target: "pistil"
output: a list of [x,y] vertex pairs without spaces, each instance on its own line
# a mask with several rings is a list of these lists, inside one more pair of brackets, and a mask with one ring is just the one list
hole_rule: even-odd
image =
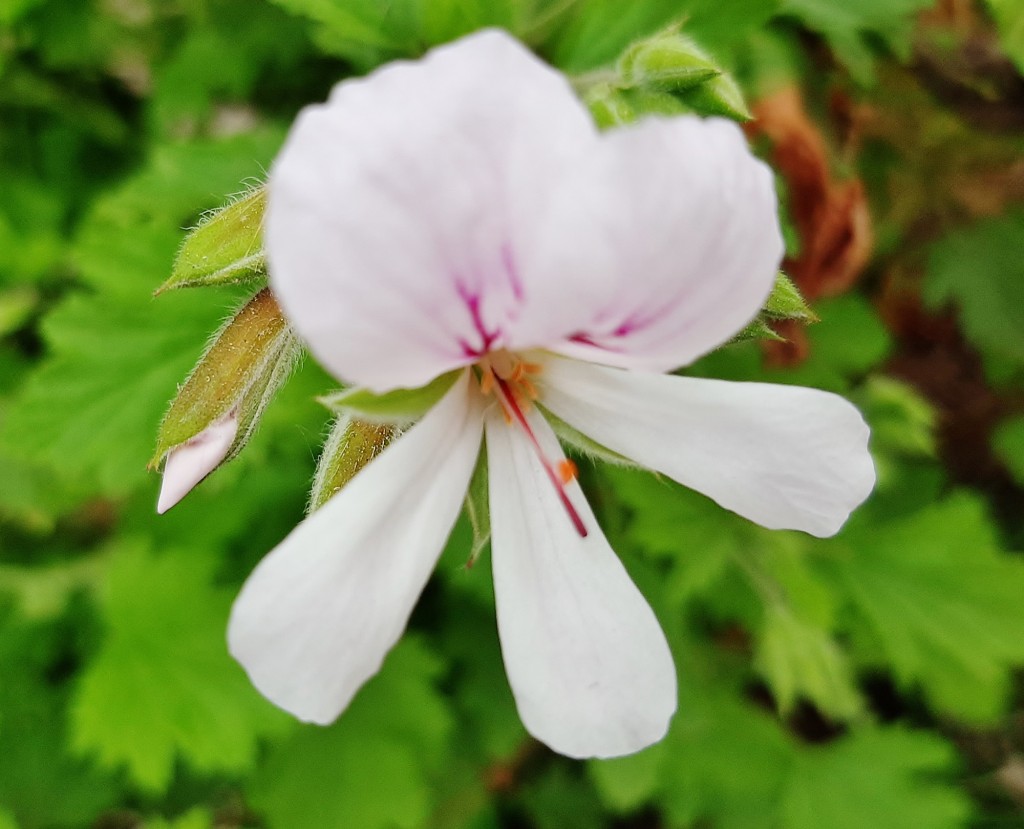
[[587,537],[588,531],[579,513],[568,496],[567,485],[576,478],[577,471],[574,463],[566,458],[554,462],[547,456],[532,427],[516,392],[521,391],[526,394],[527,400],[535,398],[538,393],[526,375],[538,371],[540,367],[516,361],[510,369],[499,374],[492,361],[486,359],[480,366],[480,389],[486,394],[495,391],[510,424],[518,425],[527,436],[574,527],[581,537]]

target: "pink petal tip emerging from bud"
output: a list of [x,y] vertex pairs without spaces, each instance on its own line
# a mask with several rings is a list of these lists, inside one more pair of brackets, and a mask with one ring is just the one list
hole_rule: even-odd
[[190,440],[172,450],[167,456],[157,507],[157,514],[163,514],[177,503],[224,460],[233,444],[238,428],[238,411],[232,411]]

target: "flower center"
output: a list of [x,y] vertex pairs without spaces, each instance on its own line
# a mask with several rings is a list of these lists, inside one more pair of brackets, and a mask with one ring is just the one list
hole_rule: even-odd
[[495,351],[487,354],[475,364],[475,370],[482,392],[486,395],[494,394],[501,406],[507,423],[522,429],[533,447],[574,527],[581,537],[587,537],[588,531],[567,493],[567,485],[578,476],[576,465],[569,459],[552,460],[544,450],[536,436],[527,416],[538,396],[538,392],[531,378],[540,373],[543,367],[506,351]]

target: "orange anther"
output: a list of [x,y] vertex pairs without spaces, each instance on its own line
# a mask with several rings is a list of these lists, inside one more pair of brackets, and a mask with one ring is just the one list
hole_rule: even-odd
[[485,395],[490,394],[494,387],[495,383],[495,378],[493,372],[489,369],[487,369],[482,372],[480,380],[480,386],[481,392]]
[[523,377],[525,373],[524,365],[521,363],[516,363],[508,379],[513,382],[519,382]]
[[519,388],[526,395],[529,400],[535,400],[539,397],[538,392],[534,384],[529,380],[524,377],[519,382]]
[[564,485],[577,478],[578,474],[578,469],[575,463],[569,459],[563,459],[557,463],[557,470],[561,483]]
[[543,367],[541,364],[528,362],[524,362],[521,364],[526,374],[537,374],[541,372]]

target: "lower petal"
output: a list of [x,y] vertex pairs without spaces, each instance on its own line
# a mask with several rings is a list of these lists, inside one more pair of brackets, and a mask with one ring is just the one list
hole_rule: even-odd
[[839,396],[815,389],[771,384],[731,382],[627,371],[556,357],[544,365],[542,403],[564,421],[602,445],[706,495],[728,509],[771,529],[799,529],[823,538],[836,533],[854,508],[864,501],[874,486],[875,470],[867,445],[870,431],[856,408]]
[[479,400],[465,375],[423,419],[353,478],[343,490],[299,525],[252,573],[234,604],[228,630],[229,650],[246,670],[255,686],[271,701],[305,721],[327,724],[338,716],[364,682],[378,671],[386,654],[401,635],[460,510],[481,444],[482,416]]
[[[568,493],[589,531],[585,539],[578,534],[559,500],[533,446],[519,430],[509,426],[496,412],[487,421],[493,561],[499,632],[505,665],[522,721],[530,733],[556,751],[571,757],[612,757],[636,752],[663,738],[676,707],[676,677],[671,653],[655,616],[604,537],[578,485],[571,482]],[[562,454],[548,424],[534,412],[530,422],[549,458]]]

